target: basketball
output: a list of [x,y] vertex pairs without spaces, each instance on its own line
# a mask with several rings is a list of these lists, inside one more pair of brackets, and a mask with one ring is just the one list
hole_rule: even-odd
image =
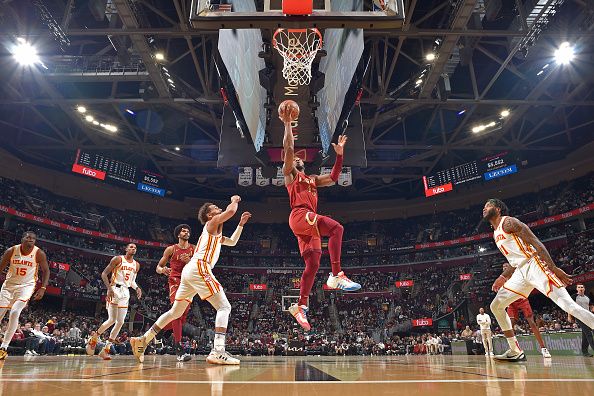
[[300,110],[298,105],[295,101],[291,100],[285,100],[279,105],[278,112],[280,116],[288,112],[289,119],[292,121],[296,120],[299,116]]
[[430,386],[431,396],[594,396],[594,37],[594,0],[516,0],[513,8],[500,0],[173,0],[109,0],[85,0],[84,12],[71,1],[0,1],[0,27],[5,33],[0,64],[0,75],[10,75],[0,91],[0,396],[65,396],[70,387],[83,394],[159,393],[166,389],[207,396],[293,395],[348,396],[422,392]]

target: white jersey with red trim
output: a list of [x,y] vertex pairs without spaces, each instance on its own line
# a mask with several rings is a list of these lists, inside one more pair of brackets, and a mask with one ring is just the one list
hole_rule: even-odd
[[131,287],[134,280],[139,269],[139,263],[133,259],[130,263],[125,256],[120,256],[122,262],[113,270],[111,280],[111,285],[118,284],[127,287]]
[[217,235],[211,235],[207,230],[207,222],[204,226],[202,233],[197,243],[193,256],[193,260],[199,260],[207,263],[210,268],[214,267],[219,257],[221,248],[221,242],[223,237],[222,233]]
[[507,216],[503,216],[497,228],[495,229],[494,234],[495,243],[499,249],[504,255],[511,266],[517,268],[528,262],[532,257],[536,256],[536,249],[517,235],[506,233],[503,229],[503,223]]
[[18,285],[35,284],[37,280],[38,270],[38,264],[36,260],[36,255],[39,249],[36,245],[29,254],[24,255],[21,250],[21,244],[13,246],[13,248],[8,271],[5,282],[8,285]]

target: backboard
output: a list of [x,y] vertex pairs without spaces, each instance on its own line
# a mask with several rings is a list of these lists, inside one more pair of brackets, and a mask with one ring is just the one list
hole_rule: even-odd
[[[366,0],[314,0],[313,9],[313,14],[308,16],[287,16],[282,13],[282,0],[253,0],[256,11],[245,11],[235,7],[232,0],[193,0],[191,10],[190,21],[193,28],[201,30],[232,29],[247,29],[254,28],[265,29],[288,28],[302,28],[315,27],[319,29],[336,28],[342,29],[349,28],[358,28],[370,30],[379,29],[401,29],[404,21],[404,11],[403,0],[386,0],[382,1]],[[376,4],[385,2],[385,9],[380,9]]]

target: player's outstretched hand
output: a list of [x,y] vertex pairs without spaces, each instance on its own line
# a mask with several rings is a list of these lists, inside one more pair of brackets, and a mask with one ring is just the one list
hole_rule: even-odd
[[138,299],[141,299],[142,297],[142,290],[139,286],[136,290],[136,295]]
[[343,155],[344,147],[348,139],[348,137],[344,134],[339,136],[338,142],[337,144],[333,143],[332,144],[333,147],[337,155]]
[[503,287],[503,286],[507,280],[506,276],[500,275],[495,281],[492,286],[492,291],[497,292],[498,292],[501,287]]
[[251,218],[251,213],[249,212],[243,212],[241,216],[241,218],[239,224],[241,226],[246,225],[244,224],[248,222],[247,221]]
[[[168,276],[171,274],[171,268],[167,267],[161,267],[161,274]],[[182,258],[183,254],[182,256],[179,257]]]
[[33,299],[36,301],[41,300],[43,297],[45,293],[45,289],[43,288],[39,288],[35,293],[33,296]]
[[231,202],[234,203],[239,203],[241,201],[241,197],[239,195],[235,195],[231,197]]

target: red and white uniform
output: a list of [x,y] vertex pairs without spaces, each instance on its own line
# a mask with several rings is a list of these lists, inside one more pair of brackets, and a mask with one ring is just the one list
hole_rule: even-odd
[[533,246],[526,242],[518,235],[507,233],[503,230],[503,225],[504,221],[507,216],[503,216],[498,226],[494,232],[494,237],[496,245],[506,258],[510,265],[516,269],[510,279],[504,284],[504,288],[521,296],[527,298],[534,288],[548,296],[554,287],[564,287],[563,283],[559,280],[557,276],[545,267],[541,258],[537,255],[536,250]]
[[204,227],[195,249],[194,253],[191,259],[182,270],[181,282],[174,299],[179,301],[184,300],[190,302],[197,293],[202,300],[206,299],[217,293],[223,289],[212,272],[212,269],[215,265],[220,255],[221,243],[223,238],[222,233],[215,235],[210,234],[207,230],[207,223]]
[[317,226],[317,222],[320,216],[317,212],[318,196],[316,182],[314,177],[308,176],[302,172],[298,172],[292,182],[286,185],[290,199],[291,213],[289,217],[289,225],[298,240],[301,255],[308,250],[321,250],[321,239]]
[[181,282],[182,271],[186,264],[181,258],[182,256],[187,255],[188,257],[192,257],[195,249],[194,245],[189,244],[188,248],[182,249],[176,244],[172,245],[173,251],[172,255],[169,261],[171,272],[168,279],[169,297],[172,304],[175,300],[175,296]]
[[25,302],[29,300],[34,293],[38,275],[38,264],[36,260],[36,256],[39,249],[37,246],[34,246],[31,252],[25,255],[22,251],[20,244],[13,247],[7,275],[0,291],[0,308],[11,308],[13,303],[18,300]]
[[114,293],[114,297],[106,301],[107,305],[115,305],[119,308],[128,308],[129,298],[130,298],[129,289],[135,282],[136,276],[140,268],[140,264],[136,260],[128,261],[125,256],[120,256],[121,262],[112,272],[110,284]]

